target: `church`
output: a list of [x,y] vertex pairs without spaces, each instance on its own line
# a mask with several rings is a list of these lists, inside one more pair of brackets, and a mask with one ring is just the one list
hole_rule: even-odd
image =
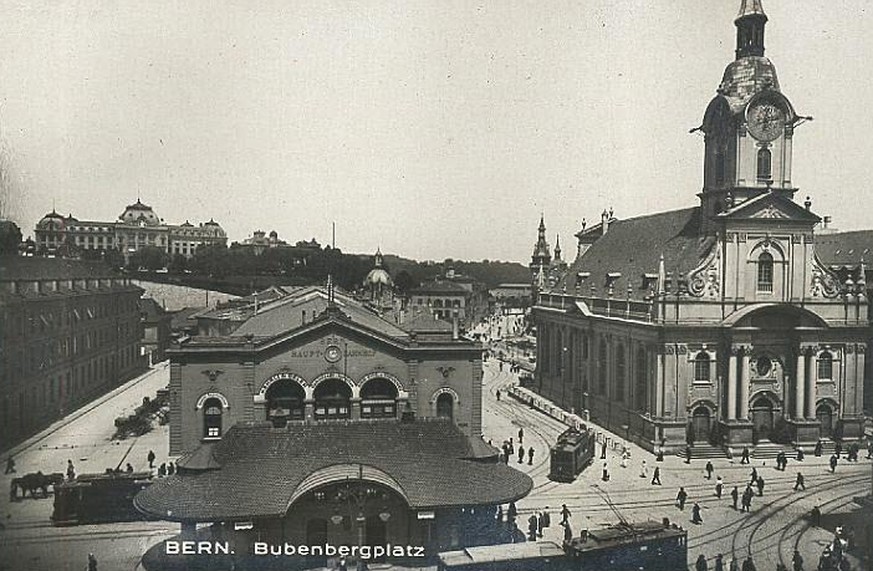
[[816,255],[817,216],[808,197],[799,204],[792,172],[792,149],[798,126],[810,119],[799,114],[781,88],[774,65],[765,55],[765,30],[768,19],[759,0],[743,0],[735,24],[737,32],[735,59],[728,66],[698,129],[704,134],[703,184],[696,206],[621,220],[605,212],[601,224],[579,232],[579,256],[556,285],[541,292],[532,313],[538,340],[535,390],[569,410],[578,412],[649,449],[739,448],[810,444],[822,439],[854,439],[862,436],[866,349],[869,341],[868,303],[863,263],[836,273]]

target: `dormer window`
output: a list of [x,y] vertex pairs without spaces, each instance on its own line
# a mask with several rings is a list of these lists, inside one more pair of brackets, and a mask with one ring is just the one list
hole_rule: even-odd
[[757,179],[761,182],[766,182],[772,180],[772,155],[770,150],[766,148],[763,148],[758,151],[757,162]]
[[772,293],[773,291],[774,264],[772,255],[764,251],[758,258],[757,285],[757,292]]
[[647,290],[654,290],[657,283],[658,278],[658,274],[654,273],[645,273],[642,277],[642,289]]

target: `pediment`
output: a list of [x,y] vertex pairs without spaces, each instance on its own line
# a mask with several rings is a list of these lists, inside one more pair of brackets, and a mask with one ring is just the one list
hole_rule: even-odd
[[819,217],[791,200],[771,192],[751,199],[717,216],[723,220],[766,220],[789,221],[816,223],[820,221]]

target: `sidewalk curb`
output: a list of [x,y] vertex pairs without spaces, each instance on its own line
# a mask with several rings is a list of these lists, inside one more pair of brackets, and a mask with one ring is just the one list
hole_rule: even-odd
[[76,409],[76,410],[56,421],[41,431],[9,449],[0,451],[0,455],[15,456],[36,445],[41,441],[60,429],[85,415],[121,393],[149,378],[154,374],[169,366],[169,361],[163,361],[149,370]]

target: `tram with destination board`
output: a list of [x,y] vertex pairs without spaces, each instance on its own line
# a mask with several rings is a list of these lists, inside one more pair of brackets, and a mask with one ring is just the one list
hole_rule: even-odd
[[141,520],[145,517],[133,506],[133,498],[140,491],[151,484],[151,472],[119,472],[110,470],[105,473],[89,474],[81,474],[74,479],[57,485],[54,492],[54,508],[51,518],[54,526],[74,525],[88,523],[116,522]]
[[565,482],[572,482],[588,466],[592,463],[596,449],[596,445],[594,432],[582,425],[581,429],[569,428],[559,436],[555,445],[550,448],[550,469],[549,478],[554,481]]

